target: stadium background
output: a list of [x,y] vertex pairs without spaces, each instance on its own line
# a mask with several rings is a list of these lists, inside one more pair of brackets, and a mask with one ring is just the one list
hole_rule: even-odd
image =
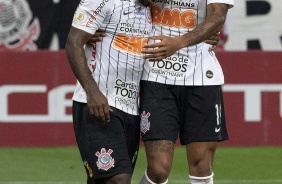
[[[0,151],[12,155],[8,150],[22,151],[26,148],[37,147],[51,148],[58,147],[71,147],[76,145],[71,124],[71,98],[75,83],[75,79],[70,70],[64,50],[64,46],[74,10],[80,0],[0,0],[0,145]],[[226,32],[226,43],[220,48],[215,51],[224,71],[226,83],[223,87],[230,140],[220,144],[224,148],[254,148],[258,146],[265,149],[255,151],[261,153],[270,146],[280,150],[282,143],[282,79],[281,74],[282,64],[282,31],[281,14],[282,4],[281,0],[235,0],[235,7],[229,11],[228,20],[228,28]],[[270,150],[263,159],[282,160],[281,155],[272,155]],[[276,174],[280,174],[280,178],[263,183],[282,183],[281,168],[280,172],[273,170]],[[11,164],[6,162],[3,155],[0,159],[0,165]],[[0,182],[4,175],[0,173]],[[14,172],[14,167],[9,171]],[[240,156],[244,152],[241,149]],[[274,167],[274,163],[269,167]],[[15,181],[6,179],[5,181]]]

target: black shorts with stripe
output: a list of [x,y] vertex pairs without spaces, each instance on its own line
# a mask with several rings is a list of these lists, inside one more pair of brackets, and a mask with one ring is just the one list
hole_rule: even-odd
[[73,123],[75,135],[78,146],[88,177],[88,183],[91,183],[100,179],[110,177],[118,174],[125,173],[132,174],[134,169],[139,148],[140,138],[140,116],[128,114],[118,109],[111,107],[114,111],[110,113],[111,119],[109,123],[103,124],[91,118],[87,104],[73,101]]
[[226,127],[222,91],[220,86],[183,86],[169,85],[147,81],[141,81],[140,86],[141,130],[142,141],[151,140],[170,140],[175,142],[179,135],[181,144],[184,145],[194,142],[221,141],[228,139],[228,135]]

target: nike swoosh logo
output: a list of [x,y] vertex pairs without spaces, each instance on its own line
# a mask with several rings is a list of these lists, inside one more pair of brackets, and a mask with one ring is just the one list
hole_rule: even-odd
[[127,15],[133,13],[133,11],[129,12],[123,12],[123,15]]
[[221,127],[219,128],[215,128],[215,132],[218,133],[220,131]]

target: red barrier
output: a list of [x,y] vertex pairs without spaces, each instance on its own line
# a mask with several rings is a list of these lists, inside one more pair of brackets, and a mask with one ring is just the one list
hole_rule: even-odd
[[230,140],[223,143],[223,145],[236,146],[249,146],[282,145],[282,94],[282,79],[281,75],[282,63],[282,52],[271,52],[249,51],[247,52],[221,52],[216,55],[221,63],[225,76],[225,80],[226,84],[223,87],[225,100],[226,116],[230,136]]
[[[62,51],[57,52],[41,51],[36,52],[0,52],[0,146],[61,146],[76,145],[72,127],[71,118],[71,100],[72,92],[75,86],[75,79],[69,67],[65,53]],[[281,76],[282,62],[282,53],[276,52],[272,52],[251,51],[249,52],[218,52],[217,56],[221,64],[224,71],[226,84],[223,87],[225,102],[226,116],[230,138],[231,139],[221,144],[225,146],[247,146],[282,145],[281,139],[282,135],[282,80]]]
[[71,98],[76,80],[71,72],[65,53],[63,51],[57,52],[39,51],[37,52],[4,52],[0,53],[0,74],[1,72],[0,84],[0,146],[56,146],[75,145],[75,141],[71,121]]

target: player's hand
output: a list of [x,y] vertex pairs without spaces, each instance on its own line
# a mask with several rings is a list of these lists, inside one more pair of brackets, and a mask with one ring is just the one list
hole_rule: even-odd
[[143,46],[144,50],[141,53],[143,54],[143,58],[145,59],[149,59],[149,61],[158,61],[170,56],[176,52],[177,51],[181,49],[181,37],[176,37],[158,36],[154,36],[149,38],[149,39],[158,40],[159,42],[151,44],[147,44]]
[[110,122],[110,112],[114,111],[110,108],[110,107],[108,103],[107,98],[102,94],[100,90],[97,90],[91,94],[87,94],[87,102],[90,113],[91,116],[95,119],[102,122],[103,123]]
[[98,30],[97,30],[88,41],[86,44],[92,46],[93,44],[93,43],[97,42],[101,42],[104,36],[105,38],[106,34],[104,31]]
[[216,33],[218,34],[212,36],[205,41],[205,43],[212,45],[209,50],[209,51],[213,51],[216,47],[219,42],[220,38],[220,32]]

